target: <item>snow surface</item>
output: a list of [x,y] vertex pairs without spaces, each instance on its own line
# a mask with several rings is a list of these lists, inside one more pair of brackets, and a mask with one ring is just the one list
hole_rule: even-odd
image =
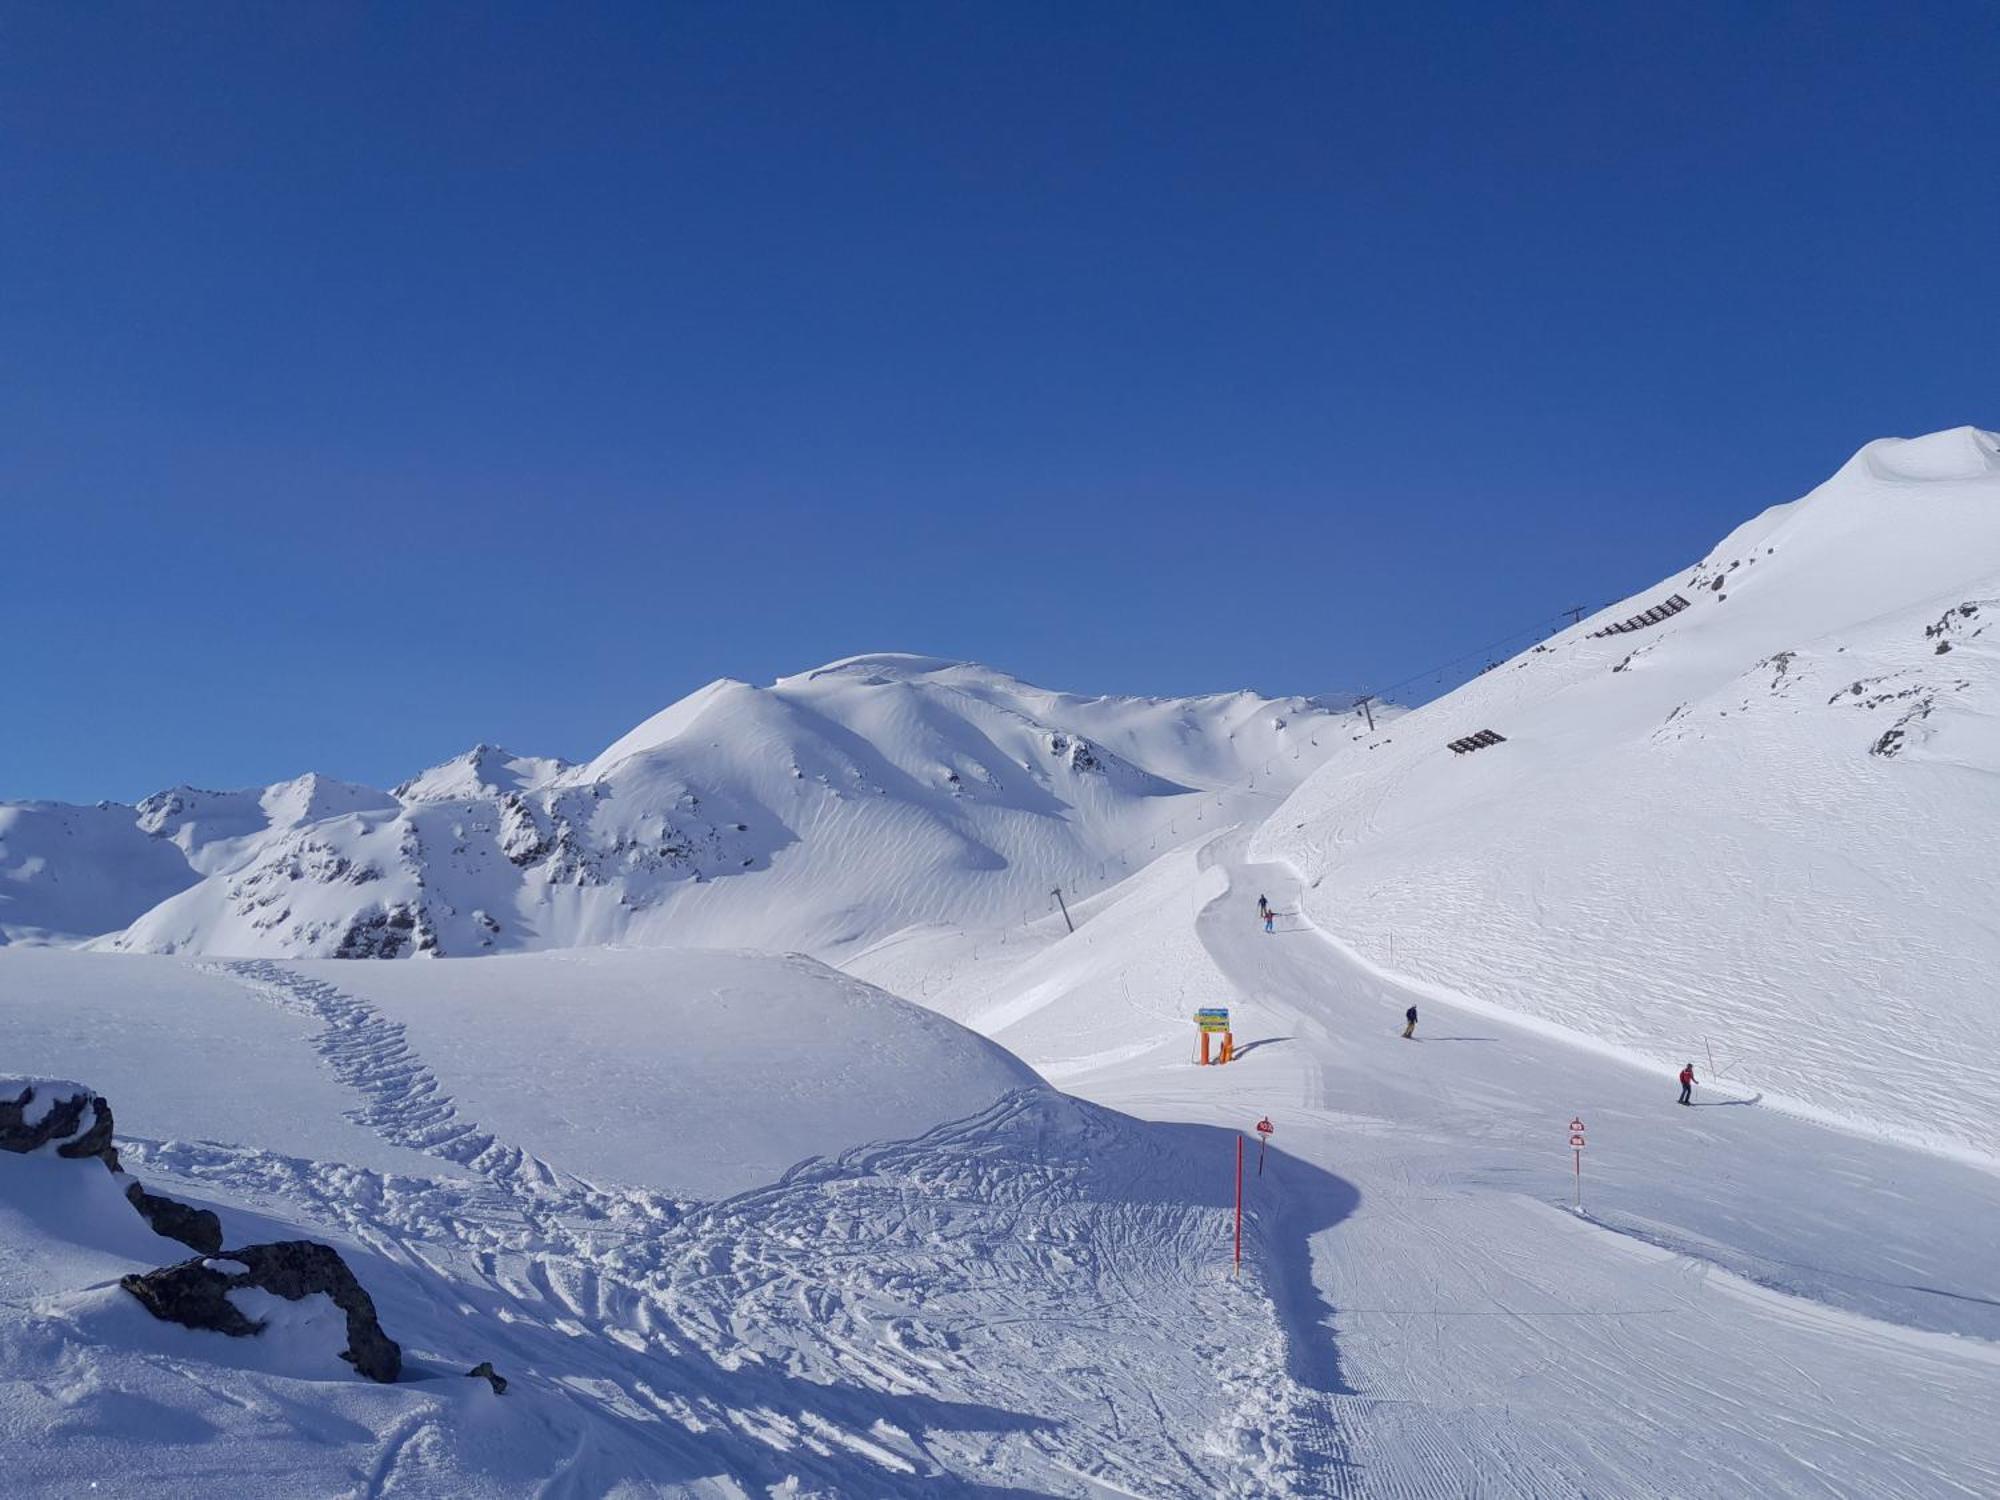
[[0,803],[0,945],[61,942],[122,927],[198,879],[181,852],[149,837],[136,823],[136,809],[116,803],[85,807],[49,802]]
[[[1367,962],[1430,987],[1552,1022],[1670,1071],[1691,1058],[1812,1115],[2000,1163],[2000,1056],[1993,1047],[1992,975],[2000,970],[1992,856],[2000,807],[2000,437],[1964,428],[1920,439],[1871,443],[1821,488],[1739,527],[1704,560],[1398,721],[1373,742],[1338,753],[1262,829],[1256,852],[1302,873],[1310,916]],[[1594,632],[1678,593],[1693,606],[1647,629],[1595,639]],[[1446,742],[1490,727],[1506,743],[1456,756]]]
[[[11,1494],[62,1494],[87,1474],[108,1494],[652,1495],[1034,1493],[1252,1494],[1235,1451],[1283,1357],[1279,1320],[1256,1286],[1217,1277],[1227,1190],[1190,1167],[1223,1158],[1227,1137],[1198,1127],[1152,1127],[1063,1098],[994,1047],[938,1017],[802,960],[715,954],[544,955],[472,965],[294,967],[59,953],[36,956],[76,972],[68,991],[129,1010],[175,969],[201,977],[180,1006],[197,1009],[219,979],[282,1018],[309,1014],[321,1024],[299,1043],[344,1089],[347,1117],[326,1118],[280,1074],[241,1074],[229,1087],[325,1139],[320,1156],[290,1156],[239,1143],[120,1140],[147,1185],[220,1212],[228,1245],[305,1235],[340,1248],[406,1352],[406,1379],[382,1388],[329,1365],[310,1310],[287,1314],[273,1341],[237,1340],[156,1323],[108,1282],[118,1274],[181,1257],[181,1247],[142,1234],[128,1205],[100,1225],[51,1192],[111,1177],[95,1164],[0,1156],[0,1414]],[[594,1077],[595,1049],[677,982],[733,991],[708,1011],[709,1048],[680,1051],[686,1095],[633,1099],[624,1076]],[[710,1204],[677,1195],[689,1159],[748,1163],[741,1118],[790,1110],[819,1120],[816,1158]],[[390,1013],[469,1004],[437,980],[502,975],[482,1047],[429,1059]],[[814,987],[829,1027],[783,1088],[733,1075],[738,1062],[771,1069],[732,1033],[795,1027]],[[333,1156],[355,1123],[449,1171],[383,1174]],[[591,1133],[635,1142],[619,1168],[666,1166],[668,1187],[594,1184],[566,1168],[596,1158]],[[456,1091],[462,1068],[472,1087],[562,1159],[550,1161],[474,1119]],[[105,1056],[136,1045],[168,1071],[188,1064],[193,1047],[103,1030]],[[839,1149],[874,1118],[917,1135]],[[505,1398],[461,1373],[485,1358],[510,1380]],[[383,1009],[317,976],[384,982]],[[610,1023],[552,1035],[545,1017],[565,1010]],[[850,1095],[829,1106],[813,1074],[830,1063]],[[550,1052],[575,1044],[586,1054],[579,1073]]]
[[296,1157],[344,1161],[382,1171],[437,1170],[437,1164],[397,1146],[343,1117],[353,1100],[311,1050],[314,1022],[305,1015],[271,1006],[226,976],[150,956],[82,955],[54,948],[0,948],[0,1071],[24,1066],[81,1079],[111,1103],[118,1138],[205,1140],[255,1146]]
[[269,969],[283,985],[294,975],[335,988],[405,1028],[410,1045],[445,1077],[458,1107],[554,1168],[604,1184],[640,1185],[688,1198],[713,1199],[763,1186],[800,1161],[882,1140],[911,1138],[988,1107],[1010,1091],[1042,1087],[1035,1073],[1011,1054],[936,1015],[806,959],[717,952],[583,950],[441,966],[304,964]]
[[[1448,1005],[1377,974],[1310,925],[1289,871],[1243,860],[1248,828],[1210,839],[1168,890],[1164,870],[988,987],[966,975],[932,1002],[986,1017],[1042,1071],[1080,1095],[1147,1118],[1248,1127],[1269,1117],[1276,1151],[1250,1193],[1288,1333],[1287,1384],[1274,1384],[1265,1432],[1289,1435],[1258,1473],[1271,1494],[1362,1496],[1942,1495],[1992,1493],[2000,1482],[2000,1439],[1971,1416],[2000,1398],[2000,1178],[1958,1161],[1775,1113],[1750,1090],[1701,1086],[1695,1110],[1677,1109],[1671,1071],[1640,1068],[1549,1029]],[[1228,1004],[1242,1056],[1230,1068],[1191,1068],[1195,1008]],[[1182,1016],[1178,1033],[1122,1056],[1101,1053],[1089,1033],[1105,1009],[1131,1014],[1135,1042],[1151,1035],[1140,1012]],[[1569,1119],[1586,1120],[1585,1215],[1573,1214]],[[1161,955],[1143,989],[1103,963],[1112,935],[1135,969]],[[1258,893],[1280,912],[1273,935],[1255,918]],[[1416,1041],[1399,1036],[1406,1005],[1421,1009]]]

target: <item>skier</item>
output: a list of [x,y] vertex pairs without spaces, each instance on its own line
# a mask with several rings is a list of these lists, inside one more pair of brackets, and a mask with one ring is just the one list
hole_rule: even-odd
[[1405,1039],[1412,1039],[1418,1019],[1417,1009],[1413,1003],[1406,1011],[1406,1027],[1402,1034]]
[[1258,898],[1258,906],[1260,918],[1268,916],[1270,910],[1268,900],[1264,895],[1260,894]]
[[1678,1102],[1682,1105],[1691,1105],[1691,1090],[1696,1080],[1693,1062],[1688,1062],[1680,1072],[1679,1079],[1681,1091]]
[[1275,912],[1267,907],[1263,913],[1264,929],[1266,933],[1274,933],[1274,926]]

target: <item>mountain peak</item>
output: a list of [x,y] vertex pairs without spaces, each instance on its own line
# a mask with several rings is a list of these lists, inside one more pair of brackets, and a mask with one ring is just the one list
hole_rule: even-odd
[[839,659],[808,671],[779,679],[780,683],[807,682],[830,676],[873,676],[891,680],[912,680],[931,677],[954,671],[967,670],[1001,676],[1005,675],[971,662],[913,653],[878,652],[861,654]]
[[1882,438],[1865,445],[1843,469],[1859,469],[1872,479],[1894,483],[1978,480],[2000,475],[2000,434],[1965,425],[1913,438]]
[[394,797],[404,802],[436,802],[488,797],[541,785],[569,768],[570,763],[557,757],[520,756],[502,747],[482,742],[462,754],[419,773],[394,789]]

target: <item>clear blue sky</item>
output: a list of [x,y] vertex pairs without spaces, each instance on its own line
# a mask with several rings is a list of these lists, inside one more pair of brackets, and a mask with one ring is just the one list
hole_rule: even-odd
[[1990,5],[1446,6],[1311,4],[53,5],[6,2],[0,34],[0,797],[129,798],[171,783],[250,785],[313,769],[385,784],[480,740],[579,757],[713,676],[765,679],[860,650],[901,649],[989,660],[1047,685],[1088,691],[1339,690],[1389,682],[1575,602],[1602,604],[1694,559],[1737,521],[1818,481],[1868,437],[2000,421],[1999,11]]

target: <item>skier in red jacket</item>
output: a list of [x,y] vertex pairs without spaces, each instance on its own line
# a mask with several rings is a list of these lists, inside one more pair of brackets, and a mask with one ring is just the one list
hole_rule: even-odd
[[1684,1066],[1679,1075],[1681,1090],[1678,1102],[1683,1105],[1691,1105],[1691,1090],[1696,1080],[1693,1063],[1689,1062]]

